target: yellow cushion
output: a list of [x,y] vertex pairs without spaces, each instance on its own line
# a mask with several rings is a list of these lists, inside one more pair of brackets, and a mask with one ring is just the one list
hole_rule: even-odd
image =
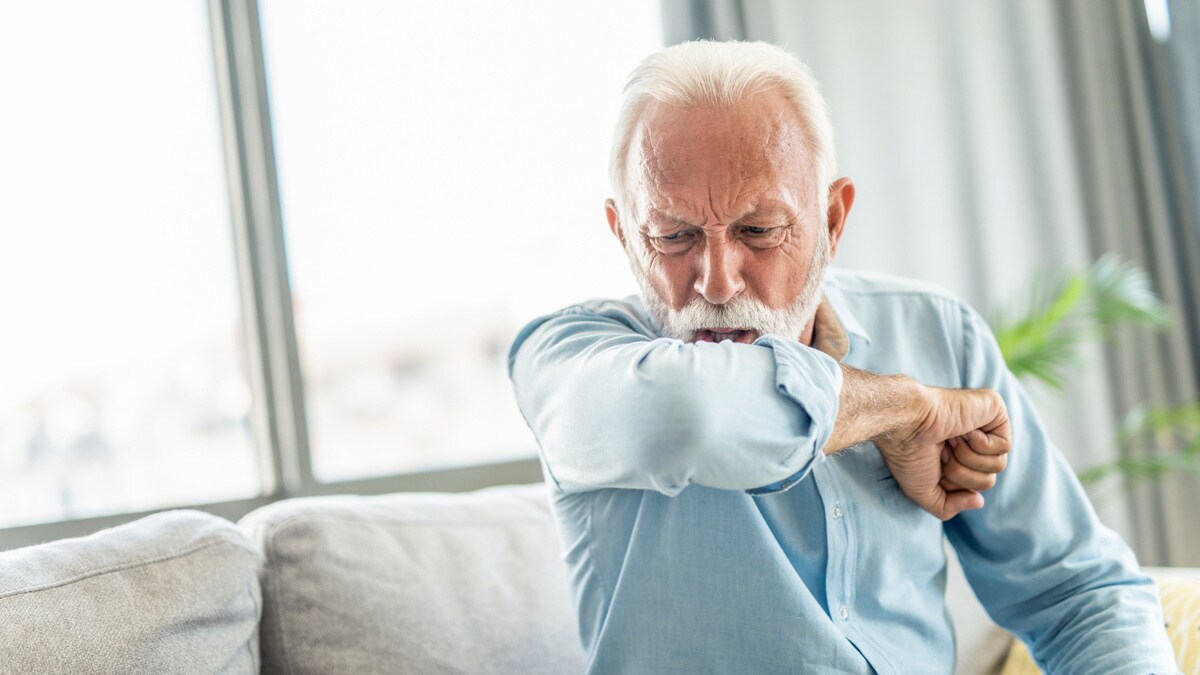
[[1043,672],[1034,662],[1026,646],[1019,640],[1014,639],[1005,660],[1001,675],[1039,675]]
[[[1200,576],[1173,575],[1165,570],[1152,575],[1157,583],[1163,607],[1164,620],[1169,638],[1174,648],[1179,667],[1184,674],[1200,675]],[[1018,640],[1014,640],[1004,664],[1001,675],[1037,675],[1042,672],[1033,661],[1025,645]]]

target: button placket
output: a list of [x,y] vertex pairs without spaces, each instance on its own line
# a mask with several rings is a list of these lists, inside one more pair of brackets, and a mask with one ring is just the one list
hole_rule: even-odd
[[846,630],[850,630],[850,606],[853,600],[852,585],[854,561],[858,557],[855,550],[856,542],[850,532],[851,522],[846,509],[842,505],[846,499],[835,472],[828,466],[820,465],[813,473],[819,493],[827,506],[826,515],[828,544],[827,583],[827,598],[832,618],[846,623]]

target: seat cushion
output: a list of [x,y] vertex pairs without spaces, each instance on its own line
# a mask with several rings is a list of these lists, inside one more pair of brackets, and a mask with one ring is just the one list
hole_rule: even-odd
[[257,633],[260,602],[256,553],[247,538],[229,521],[198,511],[167,511],[82,538],[64,540],[0,553],[0,673],[258,673]]
[[286,500],[250,513],[240,524],[259,547],[263,560],[264,613],[262,627],[263,673],[582,673],[585,664],[555,531],[544,486],[504,486],[466,494],[412,493],[372,497],[335,496]]

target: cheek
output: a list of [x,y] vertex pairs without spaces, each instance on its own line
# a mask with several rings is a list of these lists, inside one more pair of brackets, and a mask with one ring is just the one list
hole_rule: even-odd
[[808,263],[795,248],[786,246],[768,251],[759,251],[745,267],[744,276],[748,289],[753,293],[754,297],[775,310],[789,306],[803,290]]
[[655,251],[651,251],[648,262],[647,275],[649,281],[671,306],[677,309],[681,307],[689,301],[693,293],[694,281],[694,268],[689,256],[663,256]]

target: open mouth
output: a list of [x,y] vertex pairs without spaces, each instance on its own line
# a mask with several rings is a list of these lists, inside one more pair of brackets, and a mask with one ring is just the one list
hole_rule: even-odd
[[745,344],[752,343],[757,336],[757,332],[749,329],[721,328],[709,328],[696,331],[695,336],[695,341],[700,342],[721,342],[726,340]]

